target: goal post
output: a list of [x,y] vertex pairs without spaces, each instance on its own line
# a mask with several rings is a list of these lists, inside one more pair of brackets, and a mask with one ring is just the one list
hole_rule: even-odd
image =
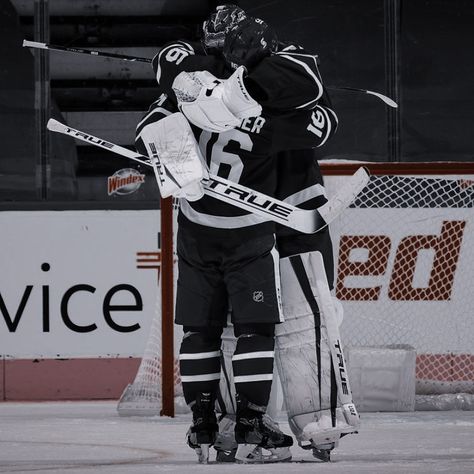
[[[335,257],[335,294],[344,306],[344,318],[341,328],[342,341],[349,348],[410,346],[416,351],[416,394],[447,394],[474,393],[474,264],[474,163],[367,163],[325,160],[320,162],[328,196],[333,195],[362,164],[370,170],[371,178],[354,203],[330,225]],[[178,326],[172,334],[173,278],[177,274],[175,257],[171,244],[162,237],[162,292],[159,296],[153,321],[145,352],[135,379],[125,391],[117,407],[121,415],[170,415],[174,411],[181,412],[187,408],[183,402],[178,367],[178,349],[182,331]],[[163,209],[161,218],[164,228],[176,226],[176,219],[170,219]]]
[[174,266],[174,233],[175,223],[173,202],[172,198],[160,199],[160,228],[158,285],[154,313],[149,315],[152,320],[145,350],[137,373],[133,381],[125,389],[117,406],[118,413],[123,416],[152,416],[157,415],[174,417],[175,413],[175,398],[179,391],[179,371],[175,354],[177,350],[175,342],[176,336],[174,328],[174,296],[175,276],[176,272]]

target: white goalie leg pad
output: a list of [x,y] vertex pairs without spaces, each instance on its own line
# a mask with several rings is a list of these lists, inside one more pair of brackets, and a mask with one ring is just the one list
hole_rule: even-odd
[[172,194],[177,197],[184,197],[189,200],[195,200],[201,198],[204,193],[200,180],[208,177],[208,170],[189,123],[182,113],[174,113],[156,122],[145,125],[140,134],[149,156],[153,160],[156,156],[179,186]]
[[[285,322],[276,326],[276,345],[275,349],[276,363],[282,386],[290,426],[300,445],[311,445],[316,446],[337,441],[341,435],[356,431],[357,425],[354,420],[345,416],[347,401],[341,399],[341,392],[335,383],[331,373],[331,351],[324,311],[316,293],[316,278],[322,270],[324,280],[326,278],[324,268],[316,270],[315,266],[310,264],[315,252],[280,259],[280,265],[283,309]],[[299,281],[303,278],[308,283],[304,289]],[[340,315],[338,319],[342,319],[342,311],[338,311]],[[338,396],[334,405],[336,389]]]

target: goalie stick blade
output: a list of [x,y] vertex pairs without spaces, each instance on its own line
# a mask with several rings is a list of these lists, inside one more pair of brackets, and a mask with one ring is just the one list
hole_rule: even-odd
[[[260,216],[266,220],[270,220],[304,233],[314,233],[324,228],[342,212],[355,198],[369,180],[369,176],[365,168],[361,168],[349,179],[349,183],[324,205],[317,209],[311,210],[300,209],[290,204],[215,175],[209,175],[209,179],[203,181],[203,186],[206,194],[229,204]],[[54,119],[50,119],[46,127],[52,131],[64,134],[115,153],[145,165],[154,167],[149,158],[133,151],[89,134],[69,127]],[[157,181],[161,193],[166,194],[160,177],[165,176],[166,180],[175,181],[166,168],[161,165],[164,171],[160,169],[154,171],[158,172]],[[159,160],[158,155],[153,158]]]
[[354,201],[357,196],[368,183],[370,179],[370,175],[368,169],[364,167],[360,167],[349,179],[345,186],[343,187],[323,205],[318,208],[319,213],[327,224],[331,222],[340,215],[342,211],[350,205]]

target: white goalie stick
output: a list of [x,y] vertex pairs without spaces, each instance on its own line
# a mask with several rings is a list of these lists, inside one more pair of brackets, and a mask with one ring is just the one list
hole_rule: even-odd
[[[152,63],[152,59],[147,58],[121,54],[104,52],[105,51],[92,50],[80,48],[49,44],[49,43],[31,41],[27,40],[23,40],[22,46],[37,49],[51,50],[90,55],[99,57],[103,57],[127,61],[134,62]],[[390,98],[378,92],[360,88],[336,86],[328,86],[327,89],[338,91],[349,91],[363,93],[376,97],[392,108],[398,108],[397,103]]]
[[[313,210],[304,210],[277,199],[215,175],[210,174],[208,180],[202,180],[205,194],[232,205],[275,222],[294,229],[304,233],[314,233],[324,228],[352,203],[358,194],[365,186],[370,178],[367,169],[361,166],[348,180],[345,186],[340,189],[338,193],[322,206]],[[150,158],[87,133],[72,128],[54,119],[50,119],[46,127],[52,131],[61,133],[115,153],[145,165],[153,167],[161,196],[168,196],[164,188],[169,180],[176,182],[160,161],[158,154]]]

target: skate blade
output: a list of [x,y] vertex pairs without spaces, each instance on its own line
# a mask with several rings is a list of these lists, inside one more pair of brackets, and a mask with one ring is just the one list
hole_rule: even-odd
[[292,457],[290,449],[286,447],[284,448],[280,448],[264,449],[254,444],[239,444],[235,457],[236,462],[250,464],[261,464],[270,463],[287,462],[291,461]]
[[331,450],[327,450],[314,448],[312,450],[313,457],[321,461],[321,462],[325,462],[327,463],[331,461]]
[[203,464],[207,464],[209,461],[209,452],[210,444],[202,444],[197,448],[195,448],[195,451],[198,457],[198,462]]

